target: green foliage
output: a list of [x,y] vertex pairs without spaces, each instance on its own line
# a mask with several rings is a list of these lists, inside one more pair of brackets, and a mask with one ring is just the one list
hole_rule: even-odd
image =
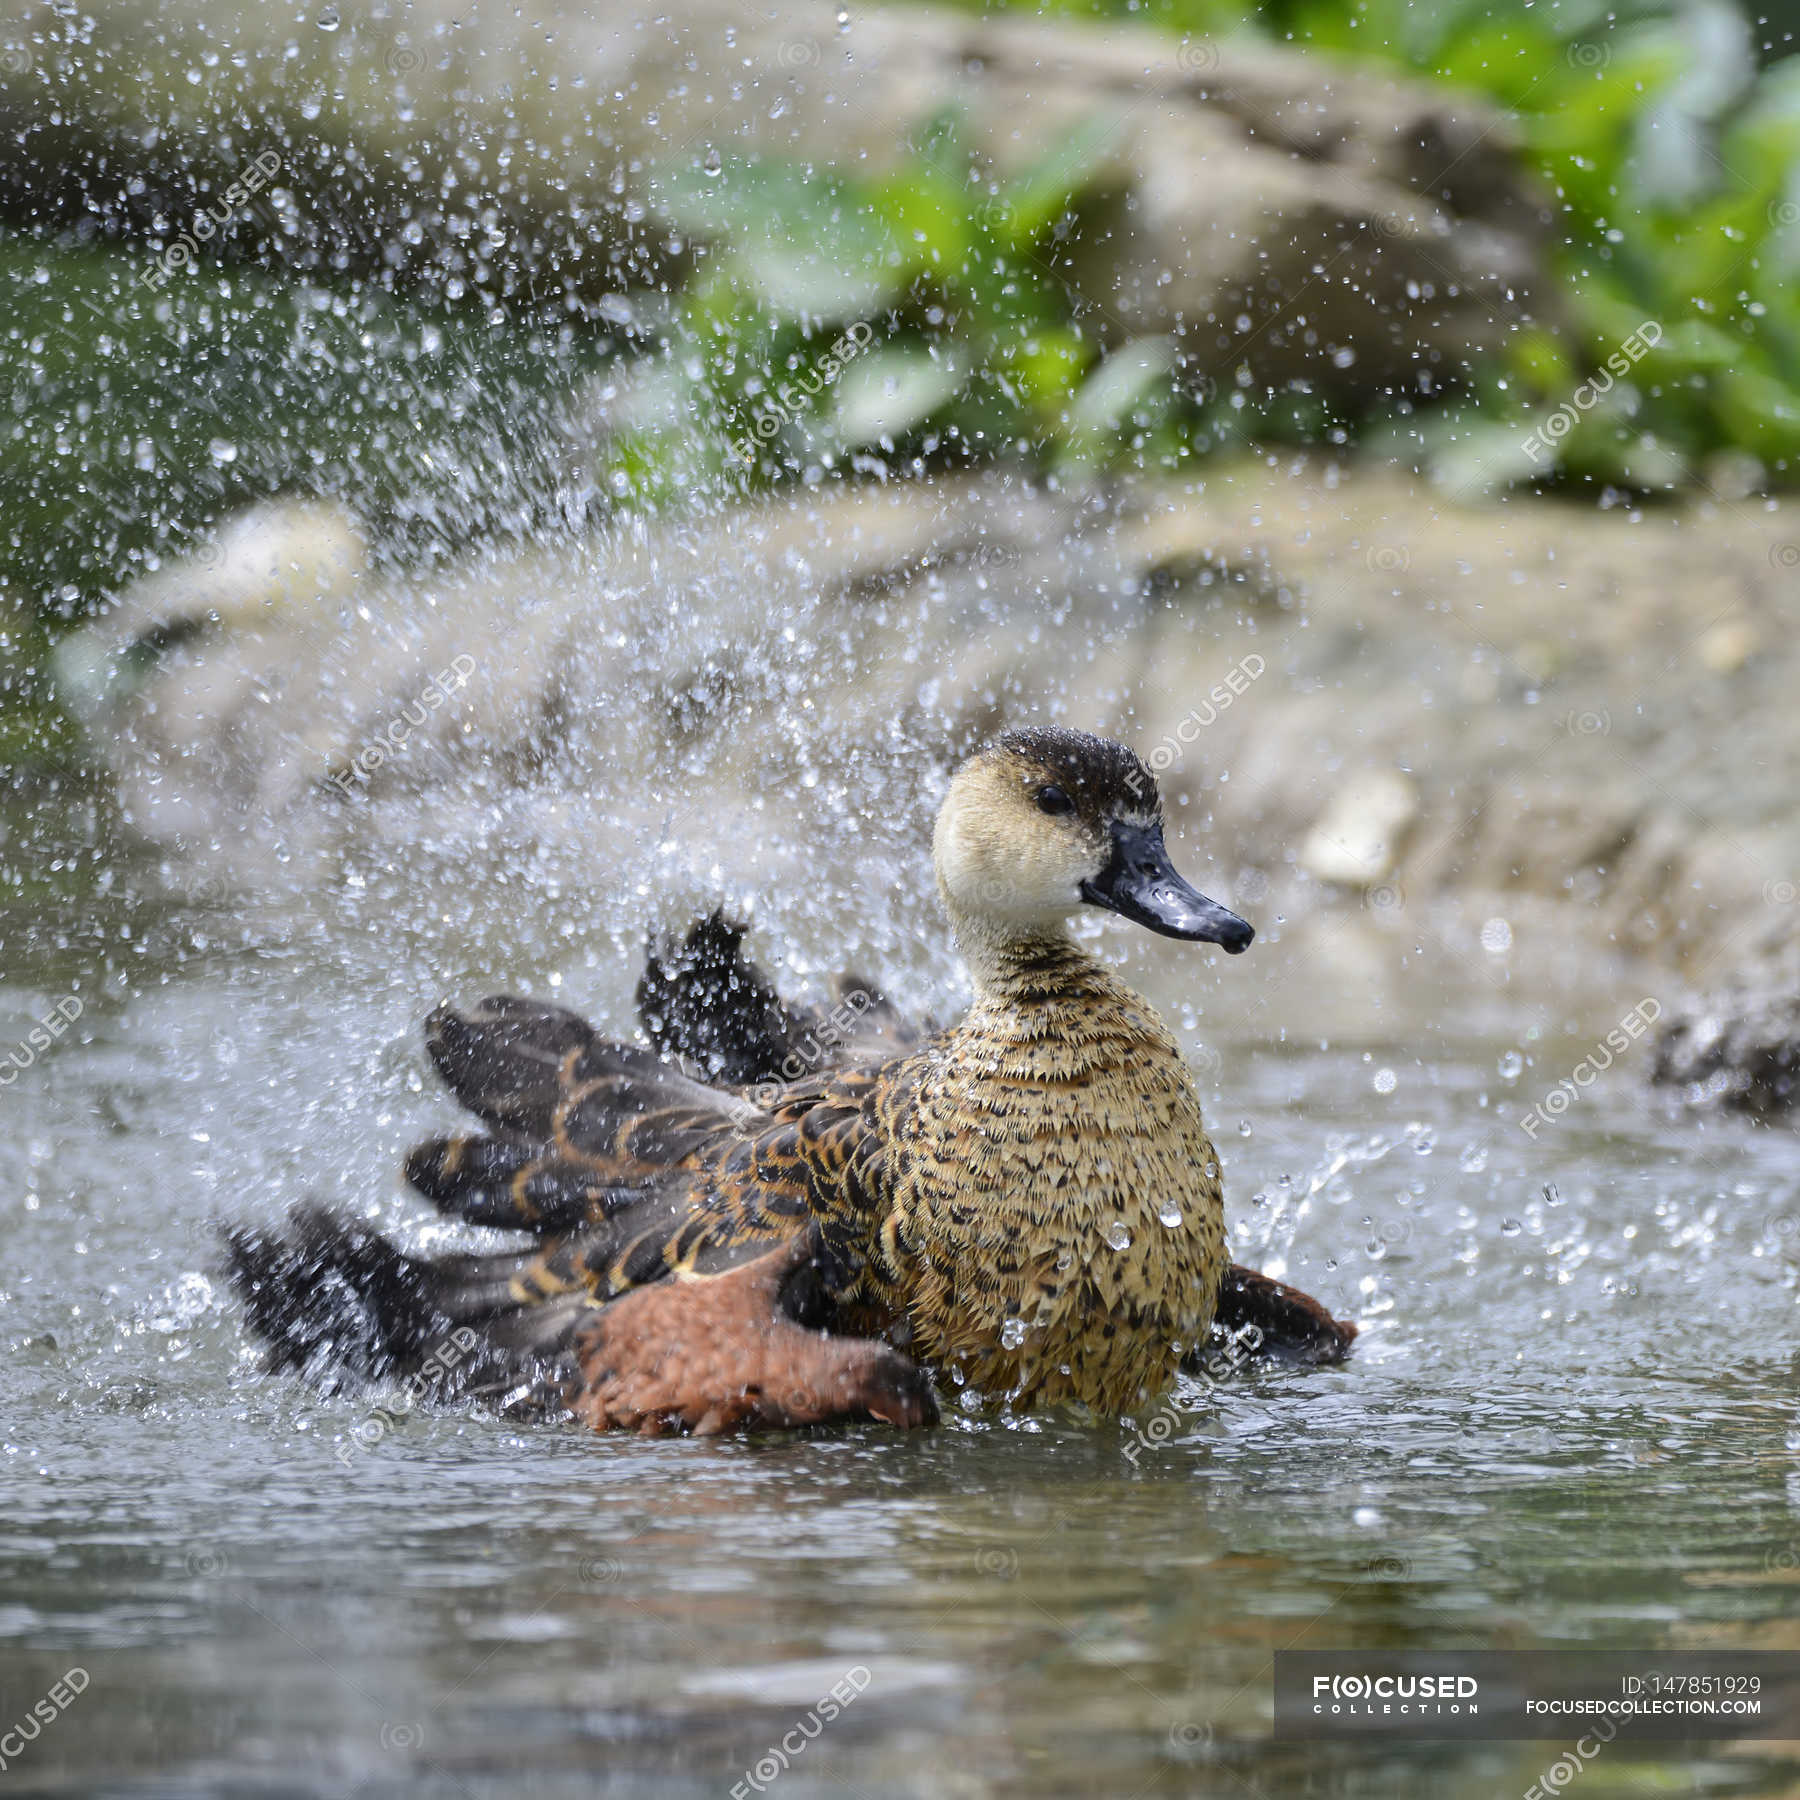
[[[1527,0],[1276,0],[1255,9],[1220,0],[1065,0],[1029,10],[1153,22],[1182,35],[1226,37],[1241,31],[1395,68],[1486,95],[1517,116],[1527,150],[1557,203],[1553,262],[1568,314],[1563,338],[1521,330],[1505,363],[1482,371],[1461,400],[1377,430],[1386,445],[1486,479],[1547,476],[1651,490],[1709,477],[1721,452],[1757,459],[1732,477],[1788,484],[1800,470],[1800,59],[1760,68],[1748,20],[1725,0],[1696,0],[1686,5],[1527,4]],[[1522,436],[1549,419],[1647,321],[1662,326],[1662,340],[1534,464],[1515,453]]]
[[29,701],[46,642],[138,572],[203,546],[215,521],[257,497],[296,492],[347,501],[389,557],[416,561],[610,506],[645,506],[901,453],[972,459],[1038,455],[1101,459],[1172,410],[1165,347],[1140,343],[1106,359],[1057,267],[1057,239],[1093,175],[1099,139],[1079,137],[1002,189],[980,177],[949,114],[922,130],[909,162],[883,180],[854,180],[769,161],[684,174],[664,196],[670,216],[707,244],[686,287],[551,327],[509,314],[430,309],[369,281],[325,285],[212,261],[149,285],[150,260],[137,250],[0,234],[0,615],[0,713]]
[[657,198],[677,225],[714,243],[684,297],[675,334],[704,352],[699,400],[706,415],[722,418],[732,451],[751,477],[769,479],[804,469],[855,466],[858,456],[988,460],[999,456],[1108,461],[1125,441],[1165,430],[1179,401],[1168,378],[1171,357],[1160,341],[1117,345],[1110,356],[1064,274],[1059,243],[1091,192],[1106,144],[1094,126],[1003,186],[982,169],[963,141],[956,113],[945,112],[917,132],[905,162],[879,179],[817,173],[766,161],[738,161],[672,176]]
[[615,348],[601,336],[422,311],[372,287],[332,289],[217,265],[175,274],[159,291],[144,284],[145,257],[0,233],[0,592],[57,622],[80,616],[135,569],[192,549],[218,518],[250,500],[282,491],[347,498],[388,541],[418,555],[522,527],[570,498],[572,395]]
[[[1727,5],[1708,4],[1615,25],[1599,14],[1564,16],[1523,5],[1492,10],[1481,29],[1466,29],[1467,11],[1429,13],[1438,31],[1414,34],[1406,60],[1448,82],[1481,90],[1518,112],[1528,149],[1559,201],[1556,264],[1570,307],[1573,340],[1566,359],[1550,358],[1541,342],[1522,341],[1510,371],[1515,392],[1538,409],[1558,407],[1647,320],[1661,326],[1661,340],[1603,403],[1583,411],[1560,447],[1560,468],[1570,476],[1650,488],[1705,475],[1706,459],[1721,451],[1748,452],[1770,477],[1793,477],[1800,454],[1800,297],[1793,280],[1800,250],[1800,63],[1757,69],[1747,23]],[[1346,13],[1311,4],[1293,9],[1294,34],[1326,48],[1364,48],[1402,8],[1386,0],[1360,13],[1364,31],[1346,31]]]
[[[511,313],[431,310],[371,280],[331,286],[212,262],[149,287],[143,252],[0,235],[0,699],[16,704],[51,635],[144,567],[192,548],[228,510],[274,491],[322,493],[355,504],[387,554],[424,559],[561,518],[792,479],[996,459],[1064,470],[1178,467],[1227,443],[1363,443],[1431,464],[1454,485],[1551,478],[1649,491],[1716,477],[1721,452],[1735,453],[1734,480],[1792,480],[1800,453],[1800,61],[1759,68],[1745,20],[1721,0],[1669,11],[1426,0],[1279,0],[1255,10],[1217,0],[1063,0],[1060,11],[1148,21],[1191,36],[1257,33],[1484,92],[1512,111],[1558,209],[1553,250],[1565,304],[1558,330],[1522,321],[1502,355],[1441,401],[1359,419],[1335,416],[1315,393],[1202,392],[1169,339],[1129,338],[1071,283],[1070,245],[1110,224],[1106,132],[1098,123],[1004,184],[978,159],[952,111],[923,123],[901,162],[881,176],[754,160],[669,173],[657,209],[699,246],[686,287],[550,325]],[[1620,370],[1619,349],[1648,323],[1656,344]],[[1522,455],[1535,425],[1546,453]]]

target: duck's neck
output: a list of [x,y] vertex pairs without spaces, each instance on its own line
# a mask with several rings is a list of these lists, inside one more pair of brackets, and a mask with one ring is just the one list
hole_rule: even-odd
[[986,915],[969,913],[947,902],[955,939],[970,973],[978,1001],[1032,1004],[1079,998],[1107,979],[1104,968],[1072,938],[1060,921],[1025,929],[1006,925]]

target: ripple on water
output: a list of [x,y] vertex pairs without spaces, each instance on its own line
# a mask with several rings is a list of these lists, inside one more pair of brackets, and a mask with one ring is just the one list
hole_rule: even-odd
[[[674,1749],[721,1790],[853,1666],[873,1678],[802,1758],[812,1782],[910,1793],[923,1729],[936,1759],[995,1792],[1041,1784],[1044,1756],[1072,1792],[1183,1791],[1218,1759],[1263,1792],[1289,1791],[1321,1766],[1267,1740],[1267,1658],[1301,1631],[1326,1642],[1778,1639],[1790,1626],[1800,1520],[1800,1405],[1792,1358],[1800,1189],[1786,1137],[1646,1108],[1625,1070],[1535,1139],[1520,1129],[1523,1035],[1439,1042],[1431,1014],[1416,1021],[1429,1053],[1369,1045],[1304,1050],[1220,1041],[1218,1084],[1254,1135],[1221,1134],[1234,1255],[1310,1288],[1365,1327],[1346,1367],[1184,1381],[1166,1411],[1120,1427],[962,1419],[906,1441],[875,1427],[728,1444],[609,1442],[467,1414],[404,1417],[372,1447],[353,1437],[371,1401],[259,1375],[217,1283],[210,1223],[219,1212],[267,1218],[305,1191],[384,1217],[416,1242],[428,1225],[390,1175],[406,1145],[452,1116],[422,1069],[411,1026],[444,985],[439,966],[328,932],[269,953],[218,954],[86,1023],[48,1081],[8,1093],[0,1192],[14,1195],[0,1295],[1,1654],[31,1677],[76,1656],[117,1696],[62,1741],[73,1792],[128,1764],[142,1773],[208,1767],[227,1791],[337,1744],[345,1768],[380,1776],[382,1724],[424,1723],[429,1752],[481,1791],[497,1742],[533,1767],[590,1769],[600,1749],[619,1791],[664,1792]],[[1531,1746],[1370,1755],[1333,1791],[1468,1796],[1524,1791],[1543,1763]],[[617,1024],[628,986],[605,942],[563,989]],[[544,986],[537,946],[504,960],[489,944],[475,961],[483,987]]]

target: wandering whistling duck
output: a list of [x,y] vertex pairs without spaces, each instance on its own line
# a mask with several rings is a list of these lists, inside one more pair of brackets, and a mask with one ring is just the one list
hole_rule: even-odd
[[1253,928],[1191,887],[1169,862],[1156,781],[1126,746],[1066,728],[1010,730],[962,766],[951,783],[933,834],[937,884],[974,984],[974,1005],[950,1030],[919,1032],[868,986],[844,977],[832,1008],[793,1009],[741,951],[742,928],[714,915],[675,947],[654,948],[637,996],[648,1048],[604,1040],[572,1012],[511,997],[432,1014],[428,1046],[449,1085],[487,1131],[424,1143],[407,1159],[408,1180],[442,1210],[471,1223],[529,1232],[536,1243],[511,1252],[419,1258],[317,1208],[299,1210],[287,1237],[227,1231],[232,1279],[275,1365],[430,1378],[435,1392],[482,1392],[612,1429],[716,1431],[870,1418],[908,1427],[933,1422],[939,1386],[1020,1412],[1066,1402],[1119,1416],[1155,1400],[1220,1328],[1308,1362],[1337,1360],[1355,1333],[1301,1293],[1226,1262],[1219,1166],[1180,1047],[1152,1007],[1072,939],[1067,921],[1083,905],[1107,909],[1163,935],[1245,951]]

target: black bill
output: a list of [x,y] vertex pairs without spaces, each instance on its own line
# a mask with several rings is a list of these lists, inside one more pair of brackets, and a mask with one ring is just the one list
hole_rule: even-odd
[[1197,891],[1180,876],[1168,858],[1160,825],[1145,827],[1115,822],[1112,828],[1113,854],[1107,868],[1097,877],[1083,882],[1080,891],[1085,902],[1113,911],[1162,935],[1180,939],[1216,943],[1233,955],[1248,948],[1255,930],[1244,920]]

